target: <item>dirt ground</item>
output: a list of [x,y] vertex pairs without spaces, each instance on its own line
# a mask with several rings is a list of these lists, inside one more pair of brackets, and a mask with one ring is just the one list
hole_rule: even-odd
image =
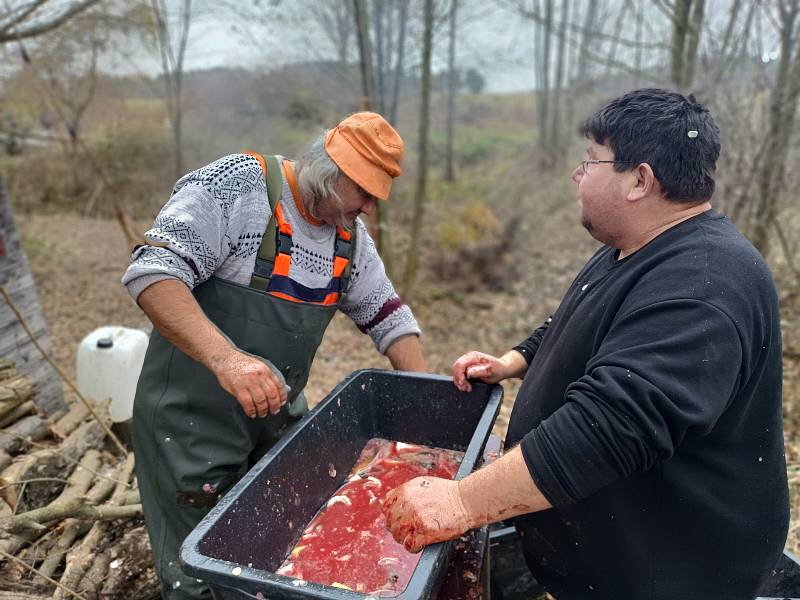
[[[70,214],[54,215],[20,215],[16,219],[36,282],[40,301],[53,340],[55,357],[70,376],[75,376],[75,355],[79,341],[97,327],[112,325],[149,329],[149,322],[119,283],[128,262],[129,252],[120,229],[114,220],[86,218]],[[526,337],[557,305],[559,298],[582,261],[580,253],[544,266],[543,256],[548,243],[543,235],[535,235],[526,249],[531,266],[510,291],[484,291],[479,293],[421,292],[411,304],[422,328],[426,361],[431,372],[449,375],[452,362],[465,351],[476,349],[501,354]],[[339,313],[330,327],[317,355],[306,392],[310,403],[314,405],[351,371],[364,368],[391,368],[387,359],[377,353],[369,338],[363,334],[344,316]],[[505,401],[495,431],[503,436],[519,381],[505,384]],[[585,257],[593,247],[592,241],[584,241]],[[423,276],[419,289],[425,290],[428,283]],[[538,227],[545,231],[551,228],[540,222]],[[137,223],[143,232],[148,223]],[[562,226],[553,222],[553,231]]]
[[[519,342],[554,309],[572,277],[595,247],[578,223],[572,206],[541,213],[541,217],[522,226],[520,249],[515,257],[520,275],[508,291],[456,292],[436,284],[431,275],[424,276],[412,305],[424,332],[424,348],[430,372],[448,374],[453,361],[462,353],[473,348],[500,354]],[[128,250],[116,221],[63,214],[18,216],[17,221],[38,287],[39,298],[53,339],[55,358],[73,377],[75,373],[75,351],[80,340],[95,328],[111,324],[148,329],[148,322],[119,283],[128,260]],[[341,314],[333,322],[318,353],[306,393],[312,405],[319,401],[352,370],[370,367],[390,368],[388,361],[376,353],[369,339]],[[800,547],[800,364],[796,357],[785,360],[784,401],[786,443],[792,501],[792,526],[787,546],[797,551]],[[795,350],[800,346],[800,325],[797,295],[782,289],[784,345]],[[519,382],[505,383],[505,403],[494,431],[503,436]],[[138,223],[143,232],[148,223]]]

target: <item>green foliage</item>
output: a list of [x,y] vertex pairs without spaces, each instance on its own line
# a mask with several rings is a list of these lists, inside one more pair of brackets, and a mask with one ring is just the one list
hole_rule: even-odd
[[486,83],[485,78],[474,68],[470,68],[466,70],[463,78],[463,82],[466,88],[473,94],[479,94],[484,90]]
[[450,251],[457,250],[480,243],[492,237],[499,229],[499,222],[491,208],[482,202],[477,201],[456,212],[452,217],[441,222],[438,227],[438,240],[441,246]]
[[[460,167],[472,167],[501,158],[513,156],[531,147],[533,137],[530,130],[525,128],[509,131],[485,129],[463,126],[456,130],[453,148],[455,160]],[[444,133],[436,132],[431,134],[432,153],[435,164],[443,164],[445,145]]]
[[113,190],[106,189],[90,160],[84,158],[84,184],[79,193],[72,193],[68,181],[70,176],[67,155],[59,145],[52,145],[38,149],[28,149],[10,163],[8,170],[8,185],[10,196],[16,207],[24,212],[57,212],[64,211],[106,216],[113,215],[111,195],[134,217],[151,216],[167,199],[171,185],[171,149],[164,129],[154,127],[127,127],[107,133],[103,138],[88,144],[93,159],[113,184]]
[[23,236],[21,242],[24,251],[28,259],[32,260],[44,250],[46,246],[46,242],[43,239],[36,237]]
[[91,146],[90,150],[101,165],[118,180],[126,180],[130,177],[157,170],[159,165],[169,161],[172,152],[165,128],[149,126],[115,130]]

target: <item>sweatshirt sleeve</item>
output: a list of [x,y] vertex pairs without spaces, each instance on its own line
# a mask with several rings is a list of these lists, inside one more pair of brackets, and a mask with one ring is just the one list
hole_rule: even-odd
[[549,317],[543,324],[536,329],[534,331],[528,338],[513,348],[524,357],[529,366],[539,347],[540,346],[545,333],[549,325],[552,321],[552,317]]
[[409,335],[420,335],[421,331],[411,310],[398,296],[391,281],[386,274],[384,266],[375,246],[365,226],[358,220],[356,242],[351,273],[351,279],[347,295],[341,309],[357,326],[362,332],[368,334],[380,353],[385,354],[388,348],[399,338]]
[[546,498],[555,506],[573,503],[620,479],[638,471],[647,471],[659,462],[667,460],[685,440],[708,433],[726,409],[737,389],[742,359],[742,346],[736,326],[726,313],[701,300],[670,300],[644,307],[618,318],[586,367],[585,374],[566,389],[565,404],[525,436],[521,443],[523,454],[532,477]]
[[243,220],[237,217],[242,197],[253,192],[258,193],[261,189],[250,189],[259,185],[263,188],[260,163],[253,156],[234,154],[222,158],[181,178],[176,184],[171,197],[156,217],[152,227],[145,234],[146,244],[135,248],[122,282],[135,300],[146,287],[164,279],[175,279],[183,282],[191,289],[210,278],[224,262],[231,252],[232,244],[238,240]]

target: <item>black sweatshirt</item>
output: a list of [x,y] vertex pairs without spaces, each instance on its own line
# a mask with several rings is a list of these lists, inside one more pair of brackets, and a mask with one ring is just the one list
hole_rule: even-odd
[[607,598],[623,600],[753,599],[765,574],[775,565],[782,551],[788,529],[788,495],[781,415],[781,348],[779,310],[775,284],[764,260],[728,219],[711,210],[668,229],[636,253],[617,261],[618,251],[604,246],[578,274],[553,316],[518,347],[530,364],[511,416],[506,447],[519,443],[534,482],[555,508],[517,518],[529,567],[540,582],[560,600]]

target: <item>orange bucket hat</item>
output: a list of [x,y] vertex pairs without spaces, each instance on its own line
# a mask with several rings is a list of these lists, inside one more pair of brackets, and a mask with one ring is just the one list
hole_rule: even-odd
[[404,148],[402,139],[392,126],[379,114],[371,112],[358,112],[346,118],[335,127],[327,132],[325,140],[325,149],[329,156],[348,177],[370,194],[384,201],[388,198],[393,178],[400,175]]

